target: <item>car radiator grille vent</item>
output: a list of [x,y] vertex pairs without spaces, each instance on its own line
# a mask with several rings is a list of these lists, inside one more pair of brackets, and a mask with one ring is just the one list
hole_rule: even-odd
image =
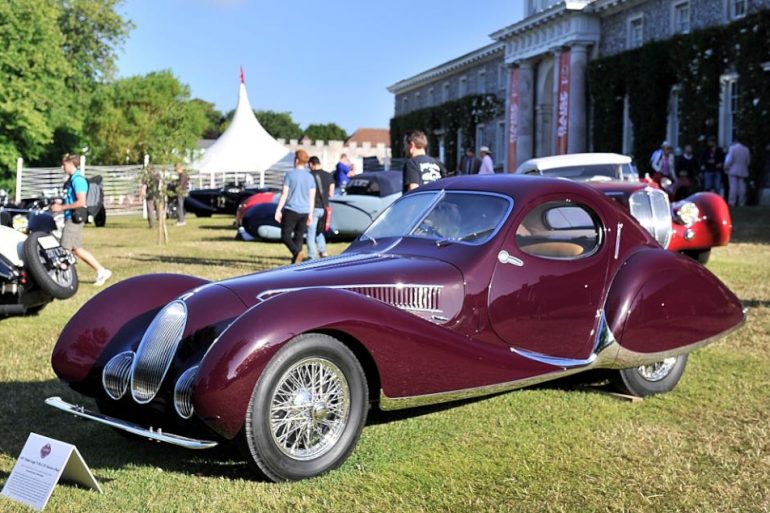
[[187,307],[182,301],[173,301],[161,310],[156,316],[145,333],[136,352],[131,373],[131,390],[132,396],[137,403],[144,404],[150,402],[156,395],[169,368],[183,334],[187,317]]
[[433,285],[362,285],[345,287],[346,289],[392,305],[401,309],[413,311],[439,312],[439,299],[441,286]]

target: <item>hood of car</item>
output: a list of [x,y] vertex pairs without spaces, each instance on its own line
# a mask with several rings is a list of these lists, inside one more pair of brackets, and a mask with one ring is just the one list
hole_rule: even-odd
[[[222,281],[220,285],[229,288],[249,307],[281,294],[301,289],[316,288],[332,288],[345,289],[383,302],[436,322],[446,322],[459,313],[464,297],[463,275],[456,267],[446,262],[430,258],[379,253],[357,252],[303,263]],[[298,305],[298,310],[307,308],[313,305]]]

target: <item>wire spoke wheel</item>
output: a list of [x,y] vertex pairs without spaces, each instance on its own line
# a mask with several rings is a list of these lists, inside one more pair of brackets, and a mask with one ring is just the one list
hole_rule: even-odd
[[346,378],[338,367],[330,361],[322,358],[307,358],[295,364],[280,379],[272,398],[270,408],[270,428],[273,439],[277,446],[285,455],[298,460],[307,460],[321,456],[336,444],[344,430],[350,411],[350,391]]
[[662,361],[651,364],[638,367],[639,374],[645,379],[652,382],[656,382],[660,381],[669,375],[674,367],[677,361],[676,357],[670,357]]

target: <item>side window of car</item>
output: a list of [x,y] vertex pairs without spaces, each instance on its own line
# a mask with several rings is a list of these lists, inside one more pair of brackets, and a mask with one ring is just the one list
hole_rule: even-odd
[[601,243],[601,227],[596,214],[587,207],[568,202],[549,202],[538,206],[528,213],[517,228],[516,235],[517,244],[524,253],[539,257],[561,259],[573,259],[586,257],[596,252]]

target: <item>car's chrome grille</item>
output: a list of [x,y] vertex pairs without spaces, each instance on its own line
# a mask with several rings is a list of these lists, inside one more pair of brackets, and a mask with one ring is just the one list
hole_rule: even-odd
[[669,244],[672,233],[672,218],[670,206],[666,193],[660,190],[648,187],[632,194],[629,199],[630,212],[637,220],[658,242],[662,247],[666,248]]
[[194,412],[192,400],[192,390],[194,381],[197,375],[198,367],[197,365],[186,370],[179,378],[174,389],[174,403],[175,409],[179,416],[185,419],[191,418]]
[[131,369],[135,354],[131,351],[127,351],[114,356],[105,366],[102,373],[102,379],[103,387],[109,397],[115,400],[122,398],[126,391],[130,380]]
[[173,301],[161,310],[156,316],[145,333],[140,343],[133,363],[131,381],[131,392],[135,401],[142,404],[148,403],[155,397],[168,370],[184,331],[187,317],[187,309],[185,303],[181,301]]
[[349,290],[392,305],[401,309],[413,311],[439,312],[439,298],[441,286],[433,285],[364,285],[358,286],[343,287]]

